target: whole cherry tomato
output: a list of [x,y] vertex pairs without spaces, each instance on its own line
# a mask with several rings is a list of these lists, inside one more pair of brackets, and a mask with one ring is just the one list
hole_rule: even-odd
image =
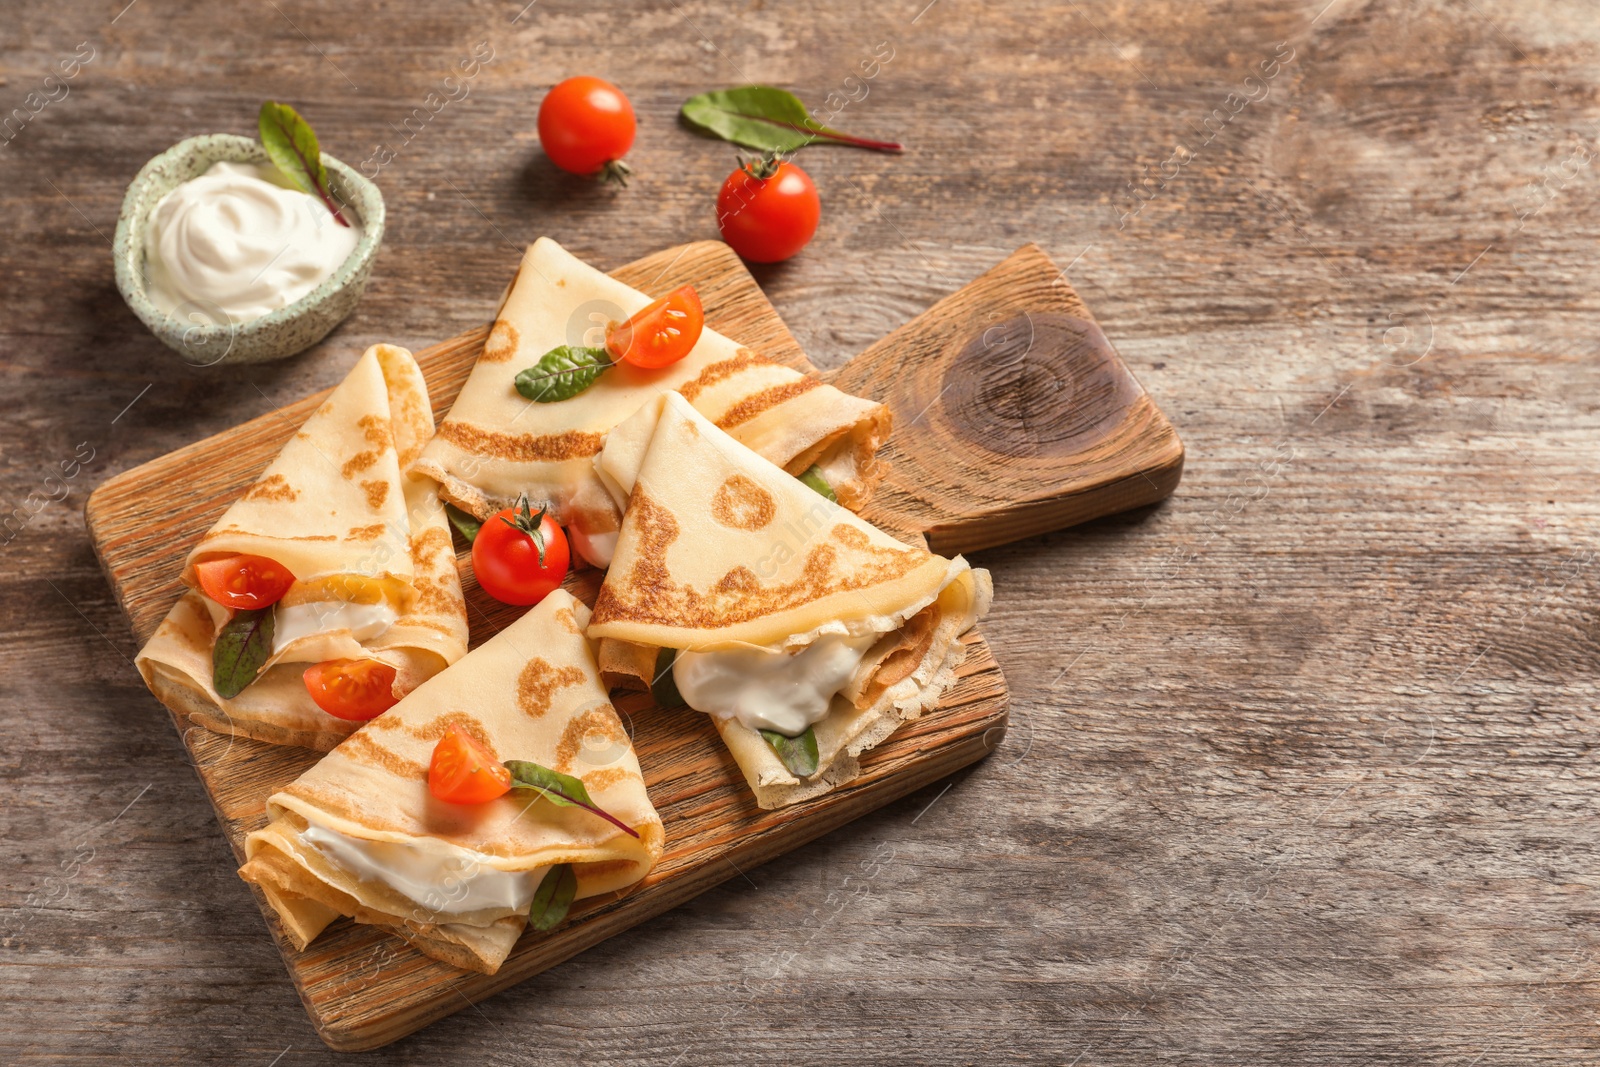
[[517,508],[505,508],[483,523],[473,543],[472,556],[474,569],[479,585],[497,600],[514,605],[534,605],[561,584],[568,570],[570,559],[567,538],[545,508],[534,514],[524,495]]
[[612,84],[596,77],[581,76],[568,79],[554,86],[541,102],[537,119],[538,134],[545,153],[558,168],[581,175],[597,174],[625,185],[629,169],[621,160],[633,144],[636,131],[635,114],[626,96]]
[[761,161],[742,165],[724,181],[717,199],[718,224],[724,241],[746,260],[761,263],[783,261],[795,255],[812,239],[820,218],[820,200],[811,179],[796,163],[778,161],[770,156]]
[[699,339],[704,325],[704,312],[696,290],[692,285],[686,285],[653,302],[623,323],[615,324],[606,334],[606,348],[614,358],[642,368],[653,369],[667,366],[687,356]]
[[337,718],[354,721],[365,721],[380,715],[399,701],[392,691],[397,674],[395,668],[376,660],[366,659],[327,660],[305,669],[303,680],[310,695],[319,708]]
[[236,610],[248,610],[264,608],[280,600],[296,579],[288,569],[270,558],[257,555],[242,554],[207,561],[196,565],[197,575],[202,591],[217,604]]
[[437,744],[431,758],[428,776],[429,789],[433,796],[442,801],[459,804],[480,804],[496,799],[509,791],[512,783],[511,772],[496,759],[490,750],[458,726],[451,726]]

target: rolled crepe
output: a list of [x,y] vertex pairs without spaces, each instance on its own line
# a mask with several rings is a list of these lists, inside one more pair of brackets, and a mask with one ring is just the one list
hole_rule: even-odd
[[[261,887],[297,946],[303,949],[338,914],[390,929],[432,957],[483,973],[495,973],[525,928],[527,906],[485,901],[477,879],[515,877],[534,887],[553,864],[573,864],[579,899],[621,891],[642,879],[662,855],[663,823],[650,802],[630,739],[599,682],[590,645],[582,634],[589,611],[565,590],[556,590],[527,614],[348,738],[319,763],[268,801],[268,826],[249,835],[241,877]],[[637,839],[585,809],[557,805],[521,788],[482,805],[447,804],[432,797],[426,779],[434,745],[451,726],[460,726],[502,760],[527,760],[583,780],[593,803],[639,832]],[[379,854],[392,869],[413,872],[410,883],[380,876],[350,861],[350,843]],[[412,862],[446,873],[423,888]]]
[[871,641],[852,675],[814,727],[819,751],[818,771],[805,778],[794,775],[760,734],[731,716],[711,716],[763,808],[779,807],[829,791],[859,774],[858,755],[885,739],[896,727],[936,706],[966,654],[959,639],[987,610],[992,592],[988,573],[901,542],[840,507],[732,439],[677,395],[668,393],[614,434],[597,465],[628,502],[613,562],[602,586],[588,630],[588,636],[643,648],[650,663],[656,650],[721,651],[755,646],[794,654],[828,634]]
[[[327,751],[361,724],[332,717],[314,704],[301,676],[310,663],[333,659],[375,659],[396,668],[395,695],[400,697],[465,654],[468,638],[464,604],[446,515],[429,480],[403,473],[434,431],[426,383],[409,351],[381,344],[367,351],[344,380],[289,441],[252,487],[236,500],[186,557],[182,579],[189,587],[135,659],[150,690],[172,710],[211,730]],[[233,698],[220,697],[213,686],[212,651],[216,636],[233,614],[199,591],[195,565],[208,559],[237,554],[265,555],[290,569],[298,579],[278,605],[298,605],[300,636],[280,623],[277,647],[254,682]],[[337,609],[356,604],[392,622],[379,634],[359,638]]]
[[413,468],[437,480],[446,499],[482,518],[515,503],[520,493],[551,507],[558,522],[577,527],[587,543],[608,541],[620,523],[620,510],[598,481],[593,464],[608,432],[663,390],[677,390],[717,425],[773,463],[796,474],[818,465],[843,504],[859,508],[880,474],[872,458],[890,431],[890,412],[884,405],[845,394],[814,377],[774,362],[707,328],[689,355],[667,368],[644,370],[623,363],[606,370],[593,385],[573,398],[549,403],[530,403],[515,390],[515,377],[557,346],[603,346],[607,321],[627,319],[652,299],[578,260],[546,237],[530,246],[501,305],[485,348],[453,407]]

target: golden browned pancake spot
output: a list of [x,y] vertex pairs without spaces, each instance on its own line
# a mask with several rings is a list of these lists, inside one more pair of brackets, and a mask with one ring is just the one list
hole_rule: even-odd
[[716,425],[723,430],[728,430],[751,420],[772,408],[823,384],[819,379],[803,377],[797,380],[767,389],[748,397],[736,404],[716,420]]
[[358,763],[379,767],[401,778],[416,779],[426,778],[428,771],[427,766],[399,755],[384,747],[361,732],[357,732],[345,740],[340,747],[341,755]]
[[653,500],[640,484],[635,486],[625,523],[636,525],[638,552],[625,581],[606,581],[599,593],[590,623],[629,622],[693,629],[723,627],[771,615],[839,593],[868,588],[897,580],[931,558],[928,553],[911,547],[877,547],[855,528],[837,525],[829,533],[829,539],[810,548],[794,581],[765,586],[749,568],[736,566],[705,592],[674,582],[666,565],[666,552],[680,532],[676,521],[668,510]]
[[830,532],[832,539],[843,546],[854,549],[861,550],[868,548],[870,542],[865,533],[858,528],[841,523],[835,525]]
[[[407,732],[417,739],[424,741],[438,741],[453,727],[459,727],[470,736],[493,752],[494,748],[488,732],[479,720],[467,712],[455,711],[442,714],[427,723],[417,727],[407,727]],[[382,721],[381,715],[374,722]]]
[[637,484],[629,502],[629,512],[624,524],[633,523],[639,528],[639,553],[629,572],[627,597],[618,594],[613,582],[602,583],[591,618],[590,626],[607,621],[635,619],[669,610],[676,588],[667,570],[664,560],[666,549],[678,538],[679,528],[671,512],[654,502]]
[[344,463],[341,469],[342,477],[350,481],[358,474],[372,467],[379,460],[379,455],[376,451],[366,450],[356,454]]
[[569,721],[557,746],[555,769],[563,773],[570,773],[573,759],[584,746],[586,739],[593,739],[600,742],[595,748],[606,749],[613,745],[631,743],[624,727],[610,704],[602,704],[583,712]]
[[362,429],[366,440],[375,448],[381,450],[388,449],[393,445],[388,421],[376,415],[365,415],[358,420],[358,424]]
[[346,540],[370,541],[381,537],[387,528],[385,524],[380,523],[371,525],[351,528],[346,535]]
[[365,491],[369,508],[375,511],[380,509],[386,499],[389,488],[389,482],[380,479],[360,482],[361,488]]
[[441,581],[417,574],[412,580],[414,596],[413,605],[416,611],[438,616],[466,618],[462,598]]
[[519,708],[530,717],[541,717],[550,710],[554,693],[559,689],[575,686],[583,683],[586,676],[580,667],[569,665],[558,669],[544,659],[536,657],[528,662],[519,674],[517,699]]
[[594,456],[600,452],[605,438],[602,434],[579,431],[570,431],[546,435],[521,435],[487,431],[461,423],[446,420],[439,428],[438,437],[471,453],[516,462],[554,462]]
[[500,363],[510,360],[516,353],[519,341],[519,334],[515,327],[503,319],[497,319],[494,324],[488,337],[485,342],[481,357],[485,362]]
[[281,502],[292,501],[298,497],[298,491],[293,488],[282,474],[274,474],[260,480],[243,495],[242,499],[250,501],[268,501]]
[[591,794],[611,787],[621,782],[631,780],[642,780],[638,774],[625,767],[613,766],[579,776],[584,783],[586,788]]
[[697,377],[680,385],[677,390],[684,398],[692,403],[699,394],[712,386],[754,366],[762,366],[771,365],[771,361],[747,349],[741,348],[732,358],[708,365],[700,373]]
[[717,488],[712,501],[712,514],[715,520],[725,527],[748,530],[758,530],[770,524],[777,509],[771,493],[744,474],[734,473]]
[[450,535],[447,530],[440,527],[430,526],[412,534],[410,549],[414,561],[418,564],[420,569],[429,570],[436,569],[440,553],[449,553],[453,562],[454,554]]
[[569,632],[575,634],[581,634],[582,631],[577,622],[574,614],[569,608],[560,608],[555,614],[556,622]]

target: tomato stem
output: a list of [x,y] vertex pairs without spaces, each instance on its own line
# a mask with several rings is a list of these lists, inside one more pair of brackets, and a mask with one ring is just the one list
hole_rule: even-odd
[[599,172],[600,181],[607,183],[614,182],[625,189],[628,184],[628,179],[632,172],[632,168],[622,160],[611,160],[606,162]]
[[514,513],[514,519],[501,517],[502,522],[527,536],[535,546],[539,565],[545,566],[546,543],[541,524],[548,511],[548,505],[544,505],[537,514],[532,513],[526,492],[519,495],[517,510]]

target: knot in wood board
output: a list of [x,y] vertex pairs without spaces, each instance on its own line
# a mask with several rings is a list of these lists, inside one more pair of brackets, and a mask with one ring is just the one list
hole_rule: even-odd
[[1116,357],[1102,331],[1092,321],[1053,312],[1026,312],[990,326],[968,340],[945,368],[938,402],[955,435],[1005,455],[1066,454],[1083,450],[1113,431],[1143,390]]

